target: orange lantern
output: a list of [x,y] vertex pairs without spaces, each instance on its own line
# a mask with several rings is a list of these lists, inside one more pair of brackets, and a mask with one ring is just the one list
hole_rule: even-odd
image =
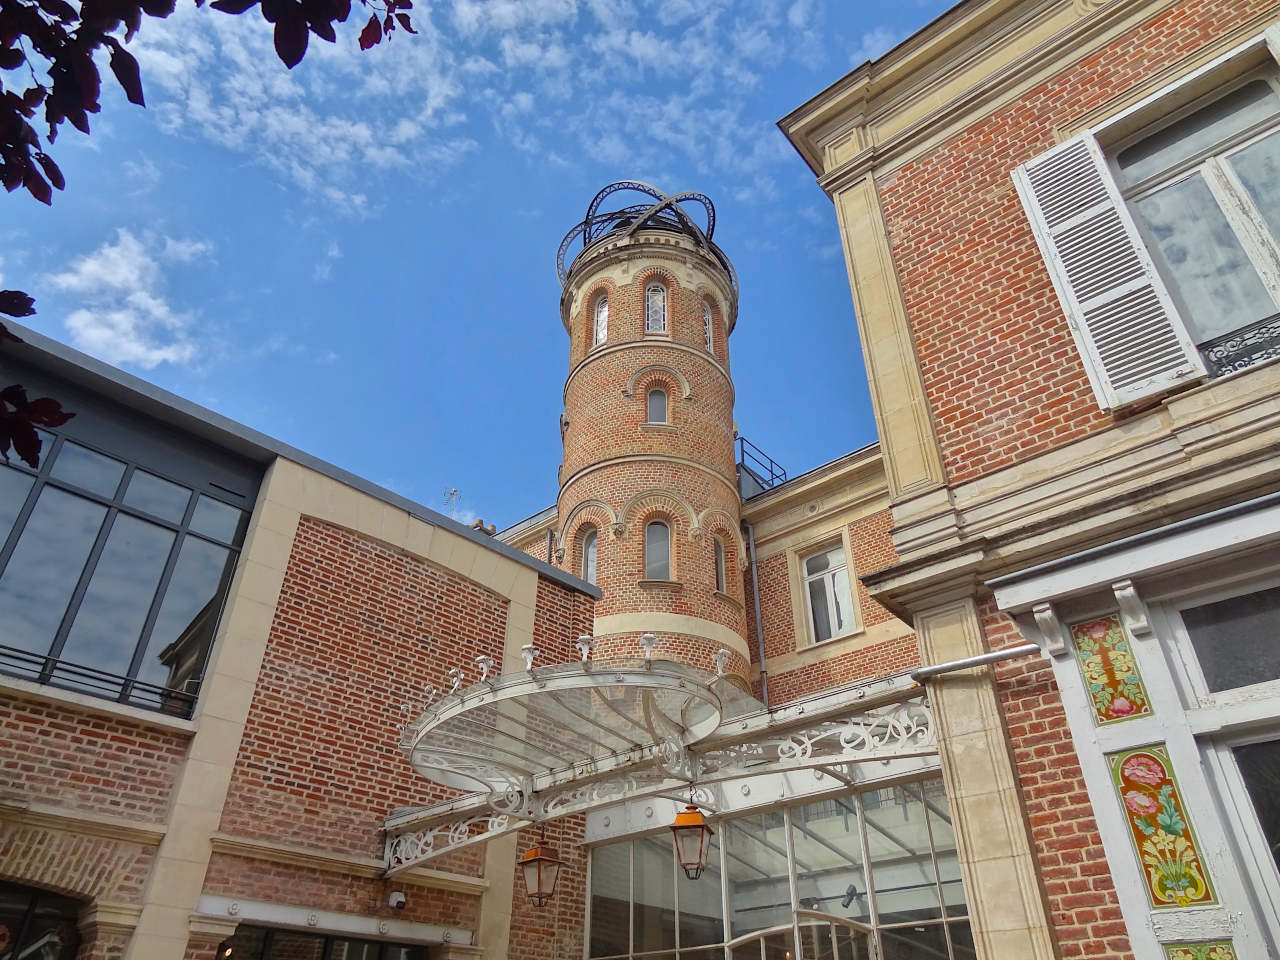
[[554,849],[546,843],[544,827],[540,827],[540,836],[538,844],[526,851],[520,860],[518,865],[522,868],[527,894],[534,907],[544,907],[554,894],[556,884],[562,863]]
[[705,867],[713,833],[700,809],[690,802],[684,810],[676,815],[675,822],[669,827],[673,832],[676,858],[689,879],[697,879]]

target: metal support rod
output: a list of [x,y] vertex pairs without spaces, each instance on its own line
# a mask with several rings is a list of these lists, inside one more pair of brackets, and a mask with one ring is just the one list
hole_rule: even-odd
[[952,672],[986,664],[1029,655],[1041,652],[1041,648],[1036,643],[1026,643],[1017,646],[938,664],[920,667],[909,674],[911,679],[918,682],[925,679]]
[[748,541],[749,565],[751,573],[755,629],[760,667],[762,702],[765,708],[769,708],[768,677],[759,593],[756,550],[753,525],[743,520],[742,525],[746,528]]

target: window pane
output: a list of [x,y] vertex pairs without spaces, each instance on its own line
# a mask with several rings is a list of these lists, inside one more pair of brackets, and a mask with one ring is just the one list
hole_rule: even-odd
[[105,516],[107,508],[59,489],[46,486],[42,491],[0,581],[0,623],[4,624],[4,645],[41,653],[47,653]]
[[722,592],[726,591],[725,554],[725,547],[723,541],[716,539],[714,543],[715,574],[716,580],[716,589]]
[[814,642],[821,642],[830,638],[834,635],[832,627],[827,597],[828,588],[825,579],[816,579],[809,582],[808,587],[809,600],[812,617],[814,634],[813,638]]
[[961,922],[948,924],[948,929],[950,934],[955,960],[976,960],[977,954],[970,926],[966,920]]
[[883,960],[936,960],[948,957],[946,935],[942,924],[896,928],[881,930]]
[[1146,223],[1158,247],[1154,252],[1165,263],[1164,275],[1172,289],[1181,296],[1197,344],[1267,316],[1276,309],[1261,280],[1200,174],[1196,173],[1136,202],[1135,210]]
[[881,924],[938,918],[941,912],[925,818],[925,808],[916,790],[887,788],[877,792],[880,806],[865,805],[869,856],[871,860],[871,877],[876,895],[876,904]]
[[50,473],[54,477],[105,497],[114,497],[125,468],[124,464],[71,442],[64,442]]
[[388,944],[385,948],[384,960],[428,960],[427,950],[426,946],[411,946]]
[[10,533],[14,522],[24,503],[34,481],[31,476],[12,468],[0,465],[0,547],[2,547]]
[[591,895],[590,902],[591,918],[590,957],[607,957],[627,953],[629,949],[629,843],[624,842],[595,848],[591,851]]
[[1236,747],[1233,751],[1271,854],[1280,870],[1280,740]]
[[235,507],[215,500],[202,494],[192,515],[190,530],[230,543],[234,542],[242,516],[242,511]]
[[832,574],[832,597],[834,602],[835,628],[838,635],[852,629],[853,624],[852,607],[850,593],[850,587],[847,568],[842,567]]
[[1257,81],[1246,85],[1156,133],[1121,153],[1116,161],[1127,184],[1135,184],[1217,144],[1276,113],[1280,108],[1280,100],[1265,82]]
[[648,399],[647,418],[649,423],[667,423],[667,394],[661,390],[653,390],[648,393]]
[[[690,880],[680,868],[676,870],[677,883],[679,894],[679,943],[682,948],[723,942],[722,876],[720,867],[719,838],[718,832],[711,840],[706,866],[697,880]],[[687,960],[699,954],[681,950],[681,960]]]
[[16,955],[24,960],[72,960],[76,953],[79,942],[77,920],[80,904],[72,899],[39,892],[36,899],[35,909],[30,919]]
[[1244,185],[1270,229],[1273,240],[1280,244],[1280,133],[1275,133],[1234,154],[1230,159],[1230,163]]
[[178,524],[183,520],[192,491],[184,487],[140,470],[135,470],[128,485],[124,499],[124,503],[130,506]]
[[634,843],[633,884],[634,953],[675,948],[675,912],[673,875],[674,863],[674,848],[670,835],[637,839]]
[[269,945],[263,960],[323,960],[324,939],[320,936],[281,930],[272,930]]
[[145,682],[181,690],[184,681],[199,674],[216,624],[221,588],[230,576],[234,555],[225,548],[188,536],[183,543],[147,647],[138,678]]
[[594,342],[597,344],[604,342],[607,338],[608,305],[608,301],[606,297],[601,297],[597,303],[595,314],[595,319]]
[[60,658],[119,675],[127,674],[144,623],[175,537],[174,532],[120,512],[116,518],[79,609]]
[[595,530],[591,530],[584,536],[582,552],[582,578],[593,585],[596,581],[597,549],[597,534]]
[[830,550],[807,558],[805,562],[805,568],[806,576],[811,576],[826,570],[830,567],[834,559],[835,550]]
[[725,822],[721,832],[726,851],[726,861],[731,938],[791,921],[790,887],[785,845],[786,841],[783,816],[779,811],[754,815]]
[[1215,692],[1280,678],[1280,644],[1273,641],[1280,633],[1280,586],[1256,593],[1183,610],[1181,614],[1209,691]]
[[942,885],[942,895],[948,916],[963,916],[968,912],[956,847],[954,829],[947,799],[941,780],[933,780],[922,783],[939,875]]
[[797,900],[801,907],[852,920],[867,921],[870,915],[867,884],[855,801],[851,797],[829,799],[794,808],[791,813],[793,842],[795,851]]
[[670,580],[670,530],[664,523],[656,522],[646,525],[645,544],[645,578],[652,580]]
[[25,919],[32,904],[32,899],[35,891],[29,888],[10,884],[0,883],[0,958],[7,960],[14,955],[12,949],[22,931]]
[[380,944],[373,942],[342,939],[334,939],[331,948],[328,960],[379,960],[380,954]]
[[231,939],[234,960],[263,960],[263,952],[268,931],[264,928],[240,925]]

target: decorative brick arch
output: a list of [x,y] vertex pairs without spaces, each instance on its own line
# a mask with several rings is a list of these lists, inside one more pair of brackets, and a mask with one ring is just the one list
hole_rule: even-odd
[[608,298],[611,317],[615,301],[616,285],[612,279],[605,275],[596,279],[587,293],[580,303],[581,326],[585,351],[589,352],[598,345],[594,342],[595,308],[598,301],[603,296]]
[[661,374],[680,384],[683,399],[688,400],[691,396],[691,389],[688,379],[681,373],[673,367],[663,364],[650,364],[635,371],[622,392],[623,396],[629,398],[634,397],[637,384],[641,379],[653,374]]
[[555,548],[558,560],[562,562],[570,536],[575,536],[583,523],[590,522],[597,527],[598,531],[609,529],[616,539],[622,536],[622,525],[619,521],[619,515],[609,504],[597,499],[589,499],[578,504],[569,513],[558,535]]
[[5,850],[4,862],[0,867],[0,879],[46,890],[52,893],[90,902],[107,902],[117,904],[136,904],[154,860],[155,848],[132,842],[13,823],[0,828],[0,844]]
[[701,534],[696,516],[687,501],[678,492],[657,488],[651,488],[642,491],[633,496],[620,513],[621,524],[629,528],[633,514],[643,517],[655,510],[660,510],[672,518],[681,517],[686,521],[691,541],[699,539]]
[[636,281],[642,292],[649,283],[655,280],[659,281],[667,288],[668,294],[679,287],[675,274],[661,265],[648,265],[636,274]]
[[722,531],[733,541],[736,547],[739,568],[745,568],[747,560],[746,544],[739,527],[728,512],[718,507],[710,507],[703,510],[697,517],[697,525],[702,531],[714,533]]

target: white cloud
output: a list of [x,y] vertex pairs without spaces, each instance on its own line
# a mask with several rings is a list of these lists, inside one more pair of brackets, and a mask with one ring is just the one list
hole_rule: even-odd
[[859,44],[853,51],[850,58],[853,65],[858,66],[865,62],[877,59],[893,47],[903,38],[901,33],[893,31],[883,26],[879,26],[862,34]]
[[342,256],[341,248],[337,241],[333,240],[329,244],[324,253],[316,262],[313,272],[313,279],[323,282],[332,279],[334,265]]
[[193,239],[176,239],[165,235],[164,240],[163,256],[169,260],[181,263],[187,263],[206,256],[212,252],[212,245],[205,241]]
[[[196,358],[197,345],[191,334],[193,315],[175,309],[165,298],[160,258],[188,260],[208,254],[208,245],[195,241],[142,241],[125,228],[119,228],[114,243],[110,241],[72,262],[66,271],[45,278],[53,287],[82,301],[84,306],[72,311],[63,322],[77,347],[114,364],[127,363],[150,369],[161,363],[185,364]],[[170,243],[180,256],[169,255]]]

